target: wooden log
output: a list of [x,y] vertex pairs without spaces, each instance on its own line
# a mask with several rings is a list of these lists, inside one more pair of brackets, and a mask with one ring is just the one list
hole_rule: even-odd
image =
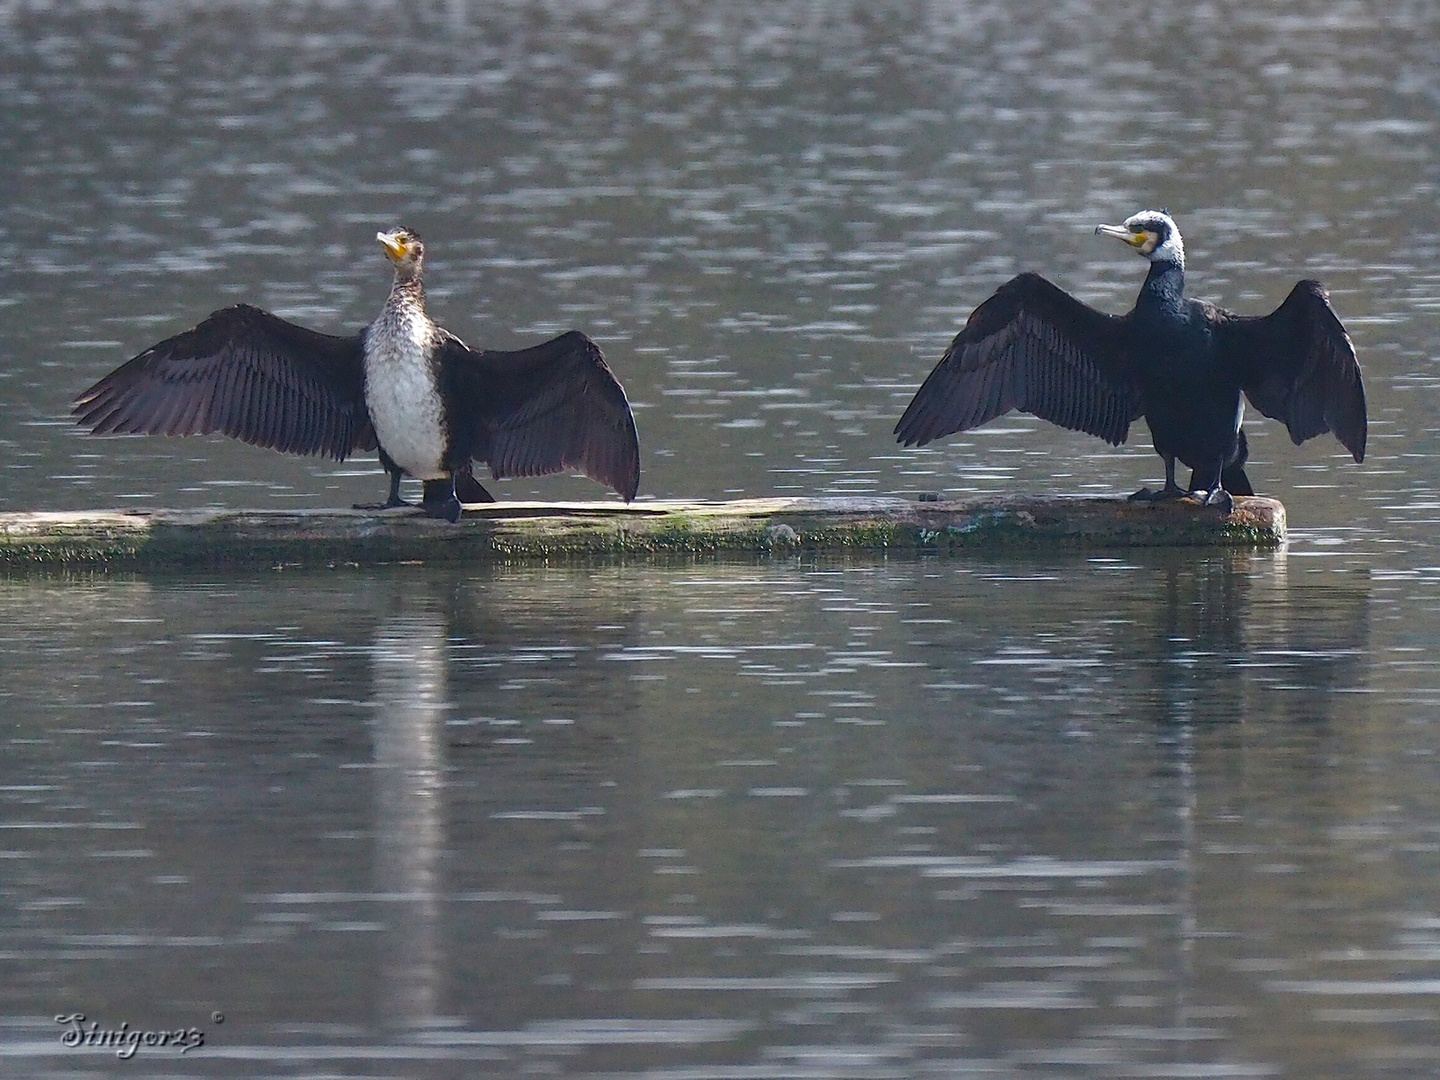
[[477,564],[525,560],[711,553],[916,553],[1164,546],[1276,547],[1285,541],[1285,509],[1276,499],[1241,497],[1231,515],[1183,501],[1143,505],[1114,498],[1013,496],[961,502],[922,502],[876,497],[746,499],[726,502],[677,501],[489,504],[468,509],[458,526],[426,517],[417,510],[252,510],[17,512],[0,514],[0,567],[83,566],[103,569],[362,564],[408,562]]

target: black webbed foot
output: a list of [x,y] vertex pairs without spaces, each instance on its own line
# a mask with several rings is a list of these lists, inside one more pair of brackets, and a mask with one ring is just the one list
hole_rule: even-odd
[[459,521],[462,511],[461,501],[456,492],[456,486],[453,478],[425,481],[421,506],[426,515],[455,523]]
[[1233,513],[1235,505],[1233,495],[1222,486],[1218,486],[1209,490],[1197,490],[1188,493],[1186,497],[1192,500],[1198,505],[1204,507],[1212,506],[1218,507],[1225,516]]
[[380,454],[380,460],[387,473],[389,480],[389,489],[386,501],[382,503],[362,504],[354,504],[353,508],[359,510],[377,511],[414,505],[400,498],[400,489],[402,474],[401,470],[394,464],[382,450]]
[[424,502],[420,504],[422,511],[429,517],[445,520],[453,524],[459,522],[462,514],[462,506],[458,498],[451,494],[448,498],[430,502]]
[[1172,500],[1184,497],[1187,493],[1177,485],[1168,484],[1158,491],[1145,487],[1129,496],[1127,501],[1136,502],[1158,502]]
[[1165,464],[1165,481],[1163,487],[1158,491],[1145,487],[1131,495],[1128,501],[1149,502],[1159,502],[1172,500],[1184,497],[1186,493],[1185,489],[1180,488],[1175,480],[1176,458],[1172,455],[1157,448]]

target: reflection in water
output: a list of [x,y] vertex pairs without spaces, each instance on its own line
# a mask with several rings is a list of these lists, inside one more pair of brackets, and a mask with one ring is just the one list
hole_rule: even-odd
[[[1205,556],[1182,551],[1085,560],[1090,566],[1025,564],[993,570],[994,602],[984,603],[983,571],[945,566],[920,591],[926,645],[944,645],[928,684],[938,705],[958,707],[952,722],[976,725],[977,746],[940,753],[950,761],[984,763],[974,778],[1010,774],[1012,838],[985,826],[906,858],[861,859],[846,866],[916,865],[920,875],[957,883],[948,895],[1001,922],[1004,910],[1029,927],[1031,957],[1016,957],[996,939],[992,961],[978,948],[967,965],[968,985],[936,999],[984,1024],[976,1046],[1001,1053],[1027,1038],[1027,1011],[1093,1010],[1129,1018],[1115,1025],[1093,1017],[1034,1060],[1162,1069],[1164,1060],[1202,1062],[1222,1073],[1270,1067],[1225,1058],[1216,1018],[1235,997],[1230,981],[1269,948],[1250,926],[1257,897],[1268,894],[1278,911],[1292,908],[1262,869],[1258,883],[1236,881],[1238,850],[1259,857],[1275,848],[1234,842],[1231,832],[1266,831],[1237,805],[1289,790],[1313,789],[1315,756],[1354,754],[1335,745],[1353,738],[1359,717],[1355,693],[1369,689],[1369,579],[1286,578],[1286,556]],[[1016,961],[1049,973],[1028,983],[1013,980]],[[1152,791],[1129,786],[1135,769],[1152,777]],[[1079,779],[1106,778],[1109,787],[1069,789]],[[1311,810],[1323,819],[1329,798],[1317,791]],[[1276,762],[1293,762],[1295,776],[1273,775]],[[973,787],[952,797],[983,807]],[[978,882],[1008,879],[1012,887],[983,890]],[[1081,820],[1095,831],[1086,838],[1070,828]],[[1066,604],[1051,602],[1063,581]]]
[[1289,586],[1285,554],[1266,556],[1243,553],[1227,557],[1197,559],[1180,556],[1165,568],[1157,584],[1156,621],[1131,642],[1130,656],[1144,660],[1153,679],[1150,694],[1155,720],[1165,723],[1232,721],[1243,717],[1324,722],[1338,705],[1336,691],[1354,688],[1363,678],[1369,643],[1369,583],[1320,585],[1304,582]]
[[427,1076],[642,1075],[648,1070],[832,1077],[989,1073],[1042,1076],[1344,1074],[1377,1029],[1411,1047],[1414,1033],[1373,1000],[1376,987],[1418,977],[1406,951],[1440,898],[1421,855],[1437,790],[1401,701],[1411,668],[1383,663],[1399,615],[1440,603],[1440,581],[1377,594],[1370,576],[1317,572],[1291,557],[1179,553],[982,563],[957,560],[530,570],[475,574],[406,569],[222,582],[16,582],[3,586],[6,709],[22,719],[0,769],[0,842],[15,873],[0,921],[0,980],[18,1016],[63,1008],[160,1025],[193,1008],[227,1013],[213,1053],[233,1075],[267,1075],[268,1062],[424,1061]]
[[[374,651],[375,841],[375,890],[390,900],[381,949],[377,1019],[383,1027],[410,1033],[431,1024],[438,1014],[442,951],[439,939],[439,861],[444,844],[443,814],[444,729],[448,713],[446,629],[438,613],[423,611],[418,614],[396,613],[378,627]],[[409,599],[404,606],[430,606]]]
[[1234,883],[1228,869],[1206,858],[1208,806],[1202,803],[1205,770],[1228,725],[1318,725],[1308,733],[1329,733],[1346,700],[1336,692],[1364,689],[1370,644],[1368,583],[1290,587],[1287,556],[1243,553],[1219,558],[1172,557],[1160,573],[1156,624],[1144,637],[1153,653],[1143,667],[1153,677],[1139,714],[1154,720],[1160,745],[1167,748],[1164,772],[1173,777],[1178,877],[1175,904],[1175,997],[1171,1025],[1179,1047],[1200,1054],[1211,1009],[1198,968],[1201,934],[1215,931],[1202,911],[1209,893],[1232,893]]

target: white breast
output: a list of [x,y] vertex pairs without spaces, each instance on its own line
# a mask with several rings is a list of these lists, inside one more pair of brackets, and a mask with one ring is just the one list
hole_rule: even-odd
[[447,474],[441,465],[446,439],[442,418],[443,410],[433,372],[426,355],[431,330],[423,319],[386,312],[366,336],[365,353],[366,403],[382,450],[406,473],[421,480],[443,479]]

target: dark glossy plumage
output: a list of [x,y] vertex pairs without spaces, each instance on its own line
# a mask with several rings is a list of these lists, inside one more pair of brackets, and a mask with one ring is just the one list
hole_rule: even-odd
[[338,337],[310,330],[243,303],[216,311],[196,327],[152,346],[81,393],[73,410],[78,422],[96,434],[203,435],[218,432],[257,446],[303,455],[324,455],[340,460],[359,450],[376,449],[375,437],[365,405],[361,336]]
[[904,445],[922,445],[942,436],[977,427],[1013,409],[1028,412],[1069,429],[1088,432],[1116,446],[1126,441],[1129,424],[1143,413],[1140,394],[1118,364],[1118,351],[1113,347],[1122,319],[1085,306],[1038,274],[1025,273],[1009,281],[976,309],[914,398],[895,429]]
[[902,444],[917,445],[978,426],[1014,408],[1071,429],[1091,433],[1115,445],[1126,442],[1130,423],[1144,416],[1166,468],[1165,496],[1184,494],[1173,481],[1176,458],[1192,468],[1190,490],[1210,497],[1251,491],[1244,469],[1248,448],[1240,425],[1242,392],[1261,413],[1285,423],[1295,444],[1331,431],[1359,463],[1364,458],[1367,426],[1363,382],[1351,343],[1319,283],[1302,280],[1274,313],[1244,317],[1184,296],[1184,258],[1179,233],[1169,216],[1148,210],[1104,231],[1124,239],[1152,263],[1134,310],[1120,317],[1095,310],[1036,274],[1023,274],[1009,281],[977,308],[911,402],[894,430]]
[[[97,434],[193,435],[219,432],[263,448],[342,459],[358,451],[377,449],[392,481],[388,505],[399,505],[400,476],[407,472],[425,479],[425,505],[453,518],[459,502],[491,500],[471,474],[471,459],[488,463],[495,478],[544,475],[573,468],[615,489],[627,502],[637,494],[639,478],[638,439],[629,403],[595,342],[577,331],[520,351],[473,350],[429,321],[419,280],[423,247],[412,232],[379,235],[397,266],[396,282],[381,318],[355,335],[335,336],[313,331],[246,304],[218,310],[194,328],[154,345],[80,394],[73,411],[79,423]],[[403,448],[410,457],[397,462],[398,448],[380,445],[373,409],[382,404],[398,417],[392,397],[377,402],[370,372],[383,374],[387,395],[439,395],[422,413],[436,438],[432,457],[416,456],[426,437]],[[397,327],[427,327],[417,340]],[[406,435],[408,427],[384,429]]]
[[1367,414],[1361,371],[1348,334],[1330,305],[1326,291],[1317,280],[1301,280],[1278,309],[1266,316],[1239,316],[1205,304],[1217,332],[1217,348],[1225,366],[1235,369],[1246,397],[1264,415],[1284,423],[1295,445],[1331,431],[1358,463],[1364,460],[1367,437]]
[[487,462],[496,478],[540,476],[572,468],[611,487],[628,502],[637,494],[639,479],[638,439],[629,402],[594,341],[573,330],[550,341],[519,351],[473,350],[451,337],[436,360],[449,389],[441,394],[447,399],[486,403],[452,420],[457,447],[467,448],[470,458]]

